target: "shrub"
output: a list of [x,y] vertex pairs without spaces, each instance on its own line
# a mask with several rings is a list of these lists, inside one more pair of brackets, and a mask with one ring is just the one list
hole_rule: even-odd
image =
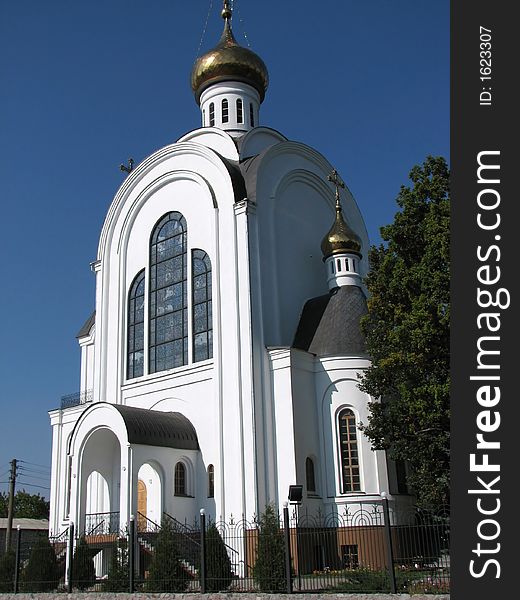
[[47,536],[41,535],[36,540],[31,550],[28,561],[23,571],[21,579],[21,586],[24,592],[46,592],[54,590],[58,587],[60,572],[55,552]]
[[161,529],[157,535],[154,556],[150,566],[149,575],[146,584],[147,591],[156,592],[178,592],[185,591],[188,585],[188,575],[182,565],[175,537],[175,533],[169,521],[165,521]]
[[95,551],[90,549],[84,537],[81,537],[74,552],[73,558],[71,578],[73,587],[82,590],[84,590],[94,585],[96,581],[96,576],[93,558]]
[[123,592],[129,590],[129,565],[128,544],[126,538],[120,538],[117,545],[113,548],[112,552],[111,563],[107,579],[103,583],[103,591],[108,592]]
[[270,504],[266,506],[264,513],[260,516],[258,537],[257,558],[253,570],[253,575],[255,580],[259,586],[261,591],[274,593],[286,591],[285,556],[285,544],[283,535],[279,525],[279,517],[274,505]]
[[12,551],[8,551],[0,557],[0,592],[12,592],[13,588],[15,565],[15,553]]
[[208,528],[206,535],[206,587],[207,591],[212,592],[223,591],[227,589],[232,582],[233,576],[230,559],[227,552],[226,546],[215,524],[211,523]]

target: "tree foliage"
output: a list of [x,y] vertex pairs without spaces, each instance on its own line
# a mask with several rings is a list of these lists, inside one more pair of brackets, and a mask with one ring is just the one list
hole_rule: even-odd
[[[14,517],[19,518],[48,519],[50,503],[43,497],[39,494],[30,494],[23,490],[18,490],[14,497]],[[0,491],[0,517],[6,518],[8,515],[8,494]]]
[[47,536],[48,535],[40,535],[32,547],[28,562],[25,567],[22,574],[22,588],[24,592],[48,592],[57,589],[61,572],[58,563],[55,552]]
[[449,502],[449,401],[450,257],[449,253],[450,233],[449,172],[444,158],[429,156],[422,166],[415,166],[410,173],[411,187],[402,186],[397,201],[400,208],[392,224],[381,228],[381,237],[387,243],[371,249],[369,258],[371,269],[365,281],[369,292],[368,315],[361,320],[372,364],[363,376],[361,389],[383,401],[370,403],[369,422],[362,427],[376,449],[386,449],[392,459],[407,461],[411,468],[408,483],[422,505]]
[[12,592],[14,588],[15,555],[14,551],[10,550],[0,556],[0,593]]
[[167,519],[163,524],[157,536],[154,555],[150,568],[149,575],[146,584],[147,591],[156,592],[181,592],[186,590],[189,582],[189,577],[182,564],[180,555],[175,537],[175,533],[170,523]]
[[286,591],[285,554],[285,544],[283,534],[280,528],[279,516],[274,505],[269,503],[261,515],[259,522],[257,556],[253,571],[253,575],[262,592],[267,592],[274,593]]
[[214,592],[223,591],[227,589],[231,583],[233,578],[231,563],[225,544],[215,524],[211,523],[208,528],[206,534],[206,588],[208,592]]
[[73,587],[82,590],[92,587],[96,582],[96,576],[95,567],[93,559],[95,551],[90,548],[84,537],[81,537],[78,542],[74,551],[71,574],[71,578]]
[[129,590],[129,578],[130,574],[129,565],[128,541],[123,537],[118,540],[117,546],[113,548],[112,553],[111,562],[107,579],[103,583],[103,591],[108,592],[124,592]]

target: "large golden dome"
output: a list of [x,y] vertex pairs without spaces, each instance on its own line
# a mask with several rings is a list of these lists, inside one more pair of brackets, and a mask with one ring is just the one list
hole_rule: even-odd
[[224,31],[217,45],[211,50],[197,59],[193,67],[191,75],[191,86],[198,104],[203,91],[212,84],[223,81],[234,81],[245,82],[257,90],[260,96],[260,102],[263,101],[268,84],[268,71],[262,59],[256,54],[247,48],[241,47],[235,39],[230,25],[231,11],[226,1],[221,14],[225,21]]
[[337,197],[336,204],[336,214],[334,223],[329,231],[322,241],[321,248],[324,258],[325,259],[333,255],[349,252],[361,256],[361,238],[351,229],[343,218],[341,205]]

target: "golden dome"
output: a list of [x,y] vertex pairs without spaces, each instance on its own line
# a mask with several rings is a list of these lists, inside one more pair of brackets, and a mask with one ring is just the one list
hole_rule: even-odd
[[225,23],[224,29],[219,42],[214,48],[197,59],[193,67],[191,75],[191,86],[198,104],[203,91],[212,84],[223,81],[235,81],[244,82],[255,88],[260,95],[260,102],[263,101],[268,84],[268,70],[260,57],[249,49],[240,46],[235,39],[231,29],[230,21],[231,17],[231,10],[228,2],[224,2],[222,13]]
[[357,234],[351,229],[343,218],[341,205],[338,196],[336,199],[336,213],[335,220],[333,225],[327,234],[323,239],[321,245],[321,249],[325,259],[333,255],[349,252],[361,256],[361,240]]

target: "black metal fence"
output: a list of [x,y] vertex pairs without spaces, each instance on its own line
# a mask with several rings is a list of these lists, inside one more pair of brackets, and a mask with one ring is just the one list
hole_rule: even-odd
[[16,552],[0,556],[0,592],[88,591],[211,592],[215,591],[288,593],[295,592],[359,592],[446,593],[450,591],[449,514],[444,510],[429,511],[412,508],[396,511],[385,498],[379,502],[345,507],[342,513],[325,514],[304,512],[297,506],[285,507],[280,515],[270,506],[257,518],[214,522],[204,515],[191,526],[164,513],[160,526],[139,513],[123,531],[119,529],[118,516],[113,513],[90,515],[84,532],[78,537],[72,527],[58,537],[50,538],[44,535],[24,542],[23,532],[18,532]]

